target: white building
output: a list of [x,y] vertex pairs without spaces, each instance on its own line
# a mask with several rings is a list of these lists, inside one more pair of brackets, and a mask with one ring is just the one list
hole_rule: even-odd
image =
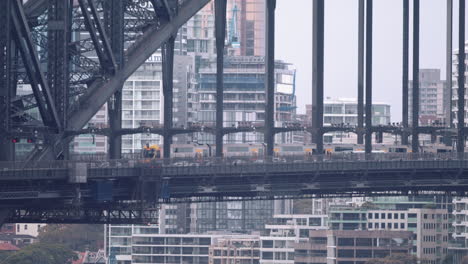
[[261,242],[260,255],[261,253],[260,263],[267,264],[293,264],[294,260],[295,244],[298,243],[301,239],[308,240],[309,236],[309,230],[324,230],[328,229],[327,224],[327,215],[276,215],[272,219],[273,223],[265,225],[265,229],[267,230],[268,235],[260,237]]
[[[353,98],[347,98],[331,99],[328,96],[324,102],[323,123],[324,126],[349,126],[353,127],[357,126],[358,122],[357,99]],[[391,113],[389,104],[382,102],[373,102],[372,111],[372,122],[373,126],[383,125],[387,125],[391,123]],[[357,135],[354,133],[340,132],[324,133],[324,143],[351,144],[357,144]],[[312,118],[312,105],[306,105],[306,109],[307,123],[311,122]],[[395,142],[395,138],[384,134],[383,143],[391,144]]]

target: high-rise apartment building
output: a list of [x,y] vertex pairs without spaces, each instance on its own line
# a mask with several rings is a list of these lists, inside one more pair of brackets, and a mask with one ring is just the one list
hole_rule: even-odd
[[[265,61],[263,57],[239,57],[229,56],[225,58],[224,73],[224,127],[237,126],[239,122],[250,122],[254,124],[263,124],[265,120]],[[276,61],[275,74],[275,126],[280,127],[292,121],[296,110],[296,104],[294,86],[294,71],[290,69],[288,64],[280,61]],[[198,121],[212,125],[215,123],[216,105],[216,72],[215,65],[213,64],[208,67],[199,69],[198,88]],[[263,142],[263,133],[247,132],[231,134],[224,136],[225,143],[258,143]],[[293,133],[284,133],[276,135],[276,143],[291,143],[293,139]],[[205,134],[196,136],[198,142],[214,143],[214,136]]]
[[[445,105],[449,96],[449,89],[446,89],[446,82],[440,79],[440,69],[420,69],[419,76],[419,125],[431,125],[434,123],[449,123],[445,121],[446,114],[446,107]],[[413,82],[409,81],[409,121],[411,124],[412,118],[412,98]]]

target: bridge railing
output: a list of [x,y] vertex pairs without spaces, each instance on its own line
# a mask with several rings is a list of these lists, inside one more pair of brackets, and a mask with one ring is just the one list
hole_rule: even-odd
[[370,154],[358,153],[336,153],[331,155],[294,155],[275,157],[256,157],[252,156],[240,157],[212,158],[194,158],[150,159],[141,159],[140,154],[124,155],[123,159],[113,160],[104,159],[103,155],[93,156],[85,155],[81,158],[63,161],[43,161],[33,164],[26,164],[22,161],[8,162],[0,162],[0,171],[19,170],[64,169],[69,169],[74,167],[76,163],[86,163],[88,168],[111,168],[158,167],[165,167],[169,171],[185,171],[192,174],[195,170],[201,173],[203,168],[207,173],[212,169],[219,173],[224,170],[243,171],[254,170],[261,168],[280,170],[288,170],[295,171],[299,169],[316,170],[331,170],[372,169],[423,168],[468,167],[468,153],[459,154],[455,153],[374,153]]

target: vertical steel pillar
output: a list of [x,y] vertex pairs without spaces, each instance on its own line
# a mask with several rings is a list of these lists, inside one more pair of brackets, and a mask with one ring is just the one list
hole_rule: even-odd
[[365,4],[364,0],[359,0],[358,29],[358,90],[358,100],[357,109],[358,117],[357,122],[358,120],[357,133],[357,144],[363,144],[364,140],[363,136],[364,136],[363,130],[364,124],[364,35],[365,27],[364,29],[365,8]]
[[[105,26],[107,35],[110,39],[110,43],[113,55],[118,68],[122,68],[124,63],[124,1],[117,1],[107,0],[105,3]],[[113,96],[109,99],[107,103],[109,119],[109,125],[112,132],[108,139],[109,139],[109,159],[117,159],[121,158],[122,141],[121,136],[116,133],[116,131],[122,129],[122,94],[121,89],[119,91],[115,92]]]
[[217,59],[216,92],[216,157],[222,157],[223,153],[223,137],[224,133],[223,129],[224,125],[223,112],[223,89],[224,85],[223,81],[224,55],[224,45],[226,30],[226,7],[227,3],[226,0],[215,0],[215,24],[216,46]]
[[408,112],[409,114],[408,107],[409,102],[408,95],[408,89],[409,81],[408,77],[409,61],[409,0],[403,0],[403,55],[402,78],[402,121],[403,131],[401,135],[401,145],[408,145],[408,135],[407,131],[408,127]]
[[419,122],[419,31],[420,31],[419,27],[420,1],[418,0],[414,0],[413,9],[413,72],[412,98],[412,152],[414,153],[419,152],[419,136],[418,132]]
[[317,153],[322,154],[323,152],[323,110],[324,88],[323,84],[324,82],[324,0],[314,0],[313,5],[313,74],[312,97],[312,139],[315,144],[316,142]]
[[458,88],[457,117],[458,121],[457,146],[457,153],[464,153],[465,135],[464,131],[465,125],[464,119],[465,111],[465,0],[459,0],[459,40],[458,69]]
[[453,56],[452,51],[453,17],[453,0],[447,0],[447,11],[446,34],[446,85],[445,89],[448,89],[448,92],[443,94],[448,94],[449,98],[448,103],[445,110],[446,112],[445,121],[448,127],[453,127],[452,106],[452,58]]
[[373,38],[373,0],[367,0],[366,9],[366,72],[365,107],[366,134],[365,135],[365,153],[371,153],[372,149],[372,56],[373,46],[372,42]]
[[[64,129],[67,125],[67,119],[69,95],[69,60],[68,49],[71,33],[70,1],[58,0],[48,0],[48,13],[47,52],[48,56],[47,63],[47,80],[55,106],[60,124]],[[63,141],[60,150],[63,154],[62,158],[67,158],[69,147],[67,141]]]
[[275,77],[275,59],[274,55],[275,47],[275,16],[276,0],[266,1],[266,32],[265,41],[266,39],[265,48],[266,48],[265,55],[265,85],[266,91],[265,128],[264,141],[266,144],[267,150],[266,152],[267,156],[273,156],[274,152],[274,145],[275,127],[274,123],[275,105],[275,87],[274,83]]
[[[12,59],[12,54],[11,49],[12,45],[11,30],[11,1],[0,1],[0,23],[3,28],[0,32],[0,134],[9,132],[10,128],[10,104],[12,96],[12,79],[11,75]],[[9,161],[14,160],[14,145],[8,137],[2,135],[0,138],[0,161]]]
[[164,158],[170,158],[170,147],[172,143],[173,114],[173,76],[174,54],[174,47],[176,35],[175,34],[169,38],[169,40],[163,45],[162,52],[163,80],[164,109],[164,125],[163,148],[163,154]]

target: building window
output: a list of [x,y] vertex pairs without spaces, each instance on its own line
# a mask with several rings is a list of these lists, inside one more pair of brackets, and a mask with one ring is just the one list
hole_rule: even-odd
[[24,230],[27,230],[28,229],[28,225],[24,225]]

